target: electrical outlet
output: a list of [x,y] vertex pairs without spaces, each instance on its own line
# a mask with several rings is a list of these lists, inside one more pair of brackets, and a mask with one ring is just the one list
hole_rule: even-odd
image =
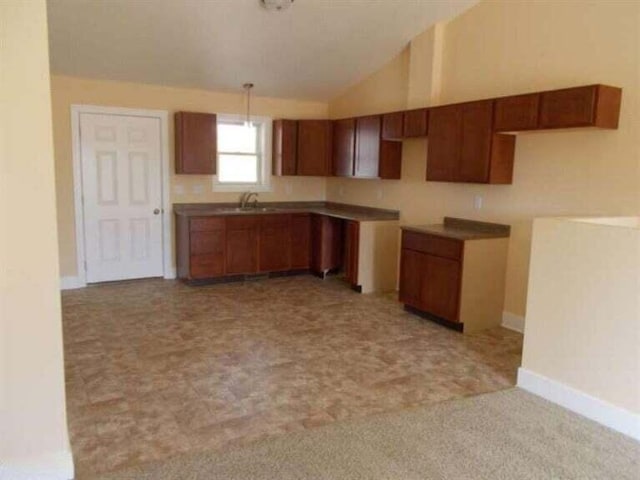
[[480,195],[476,195],[474,198],[474,209],[478,210],[482,209],[483,205],[483,197]]
[[203,185],[197,184],[192,186],[192,193],[198,195],[200,195],[204,193],[204,189]]
[[289,196],[292,194],[293,190],[293,188],[290,182],[286,182],[288,183],[285,183],[285,193],[288,197]]
[[383,198],[383,192],[382,188],[378,188],[376,196],[378,200],[382,200]]

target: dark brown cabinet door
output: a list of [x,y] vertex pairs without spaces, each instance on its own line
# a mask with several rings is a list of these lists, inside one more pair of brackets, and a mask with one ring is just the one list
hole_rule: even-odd
[[259,216],[230,216],[226,218],[226,275],[256,273],[258,268],[257,257],[257,251],[258,247],[257,242],[258,224]]
[[382,139],[394,141],[401,140],[403,137],[403,124],[404,112],[393,112],[382,115]]
[[426,180],[431,181],[455,181],[460,152],[460,144],[462,140],[462,117],[461,110],[458,105],[431,108],[429,115],[429,136],[427,144],[427,161]]
[[217,126],[215,114],[187,112],[177,112],[175,116],[175,173],[180,174],[205,174],[212,175],[216,173],[217,153]]
[[460,105],[461,112],[462,134],[459,161],[455,179],[464,182],[488,182],[492,134],[493,101],[478,101]]
[[381,117],[377,115],[361,117],[356,119],[356,142],[355,165],[355,177],[378,178],[379,174],[380,148],[381,134]]
[[259,272],[282,271],[289,270],[291,266],[291,215],[266,215],[259,218],[260,224],[258,240],[258,246]]
[[217,277],[225,274],[225,234],[224,229],[216,231],[192,231],[190,237],[190,270],[191,278],[198,279]]
[[494,131],[519,131],[536,129],[538,125],[538,115],[540,94],[538,93],[499,98],[495,100]]
[[418,137],[425,137],[428,133],[428,109],[424,108],[409,110],[404,112],[403,135],[405,138]]
[[345,228],[344,255],[344,268],[346,280],[354,287],[358,285],[358,272],[359,250],[359,222],[355,221],[345,221]]
[[312,258],[311,265],[311,269],[318,274],[323,274],[331,270],[338,268],[342,265],[343,253],[342,249],[343,235],[343,221],[339,219],[322,215],[313,214],[311,218]]
[[353,176],[354,172],[355,138],[355,119],[351,118],[347,119],[335,120],[333,123],[333,174],[336,176],[349,177]]
[[430,255],[425,255],[424,261],[422,266],[426,273],[422,280],[420,297],[424,310],[437,316],[453,322],[459,321],[458,311],[459,307],[460,284],[461,278],[461,265],[459,261],[449,259]]
[[291,218],[291,269],[306,269],[310,268],[311,262],[311,214],[293,214]]
[[401,249],[399,293],[399,301],[415,308],[423,308],[421,301],[422,284],[422,280],[426,273],[424,266],[424,259],[426,255],[422,253],[407,249]]
[[295,175],[297,164],[297,121],[293,120],[275,120],[273,123],[273,140],[272,144],[273,160],[273,174],[278,176],[289,175]]
[[330,176],[331,174],[331,123],[329,120],[298,120],[297,145],[297,174],[308,176]]

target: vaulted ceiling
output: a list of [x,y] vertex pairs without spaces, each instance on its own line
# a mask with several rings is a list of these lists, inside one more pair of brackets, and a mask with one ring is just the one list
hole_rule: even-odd
[[327,100],[374,71],[404,48],[409,40],[436,22],[453,17],[478,0],[296,0],[288,10],[277,12],[264,10],[257,0],[48,0],[51,69],[53,73],[85,77],[241,92],[243,82],[254,82],[256,95]]

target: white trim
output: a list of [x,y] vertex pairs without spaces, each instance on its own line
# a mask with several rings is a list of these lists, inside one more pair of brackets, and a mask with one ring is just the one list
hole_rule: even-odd
[[60,290],[68,290],[80,288],[85,287],[86,283],[82,282],[78,276],[64,276],[66,277],[61,277],[60,282]]
[[72,454],[70,450],[66,450],[60,452],[44,455],[36,458],[32,457],[16,459],[0,459],[0,478],[14,480],[70,480],[74,478],[74,468]]
[[501,326],[508,329],[521,333],[524,333],[525,320],[524,317],[519,316],[505,310],[503,313]]
[[[163,235],[162,247],[163,251],[163,278],[168,279],[176,278],[175,267],[172,263],[171,244],[171,229],[172,221],[170,197],[170,164],[168,112],[163,110],[133,109],[128,108],[87,105],[79,105],[73,104],[71,108],[72,148],[74,191],[75,228],[77,275],[72,288],[80,288],[86,286],[85,253],[84,222],[82,204],[82,179],[80,125],[80,113],[86,113],[137,116],[157,118],[160,122],[161,150],[161,176]],[[61,288],[65,288],[67,277],[62,277],[61,282]]]
[[518,371],[518,387],[539,396],[623,434],[640,441],[640,415],[634,413],[552,379],[520,367]]

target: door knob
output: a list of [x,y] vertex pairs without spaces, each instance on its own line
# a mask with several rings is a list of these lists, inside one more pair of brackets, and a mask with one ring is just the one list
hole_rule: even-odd
[[157,208],[153,210],[153,214],[156,215],[158,215],[160,213],[160,209]]

